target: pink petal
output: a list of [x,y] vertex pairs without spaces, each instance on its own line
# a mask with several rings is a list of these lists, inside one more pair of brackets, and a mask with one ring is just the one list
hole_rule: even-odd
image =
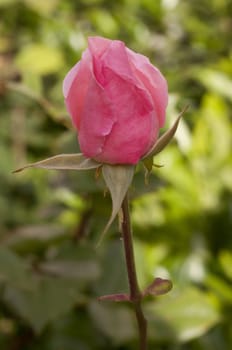
[[105,87],[109,83],[105,75],[105,72],[108,68],[116,74],[126,79],[134,82],[134,84],[140,84],[135,77],[131,68],[128,58],[125,45],[123,42],[116,40],[111,41],[102,53],[100,59],[94,50],[90,49],[93,59],[94,69],[94,73],[96,78],[101,85]]
[[80,63],[81,62],[77,62],[77,64],[73,67],[71,69],[67,74],[64,79],[63,84],[63,94],[65,98],[67,98],[71,87],[74,80],[79,69]]
[[[151,111],[150,115],[147,115],[147,118],[143,120],[143,124],[140,122],[140,130],[143,129],[142,134],[137,127],[133,128],[133,124],[129,123],[126,125],[121,125],[115,124],[110,135],[106,139],[103,149],[102,153],[97,156],[95,159],[104,162],[114,164],[136,164],[149,149],[152,145],[148,146],[147,135],[151,136],[151,132],[153,133],[152,138],[157,139],[159,129],[157,124],[157,120]],[[155,122],[152,126],[151,119],[155,120]]]
[[136,86],[132,83],[123,79],[116,75],[112,71],[108,70],[106,72],[106,77],[109,82],[105,91],[108,95],[111,102],[115,120],[116,120],[109,135],[105,138],[105,142],[101,152],[96,159],[100,161],[112,163],[121,163],[134,164],[138,162],[142,155],[146,153],[157,136],[158,128],[158,124],[157,117],[153,109],[153,105],[149,95],[146,91]]
[[115,122],[115,118],[110,101],[101,86],[97,83],[95,79],[92,79],[91,78],[81,116],[81,118],[78,138],[80,145],[82,151],[87,157],[94,158],[101,152],[105,142],[105,138],[111,131]]
[[78,62],[76,66],[74,66],[67,75],[64,81],[64,91],[66,98],[65,100],[67,108],[69,112],[72,117],[72,121],[78,130],[80,126],[80,118],[85,100],[88,87],[90,79],[92,79],[93,74],[92,69],[92,60],[88,49],[83,52],[81,61]]
[[111,43],[112,41],[108,39],[96,36],[92,37],[89,37],[88,40],[88,46],[90,51],[92,55],[99,58],[105,51]]
[[149,91],[154,102],[154,106],[156,109],[160,124],[160,127],[163,127],[165,122],[166,109],[168,102],[168,90],[167,83],[165,79],[158,69],[151,64],[148,58],[140,54],[135,53],[129,49],[127,49],[128,56],[130,59],[134,73],[147,90]]

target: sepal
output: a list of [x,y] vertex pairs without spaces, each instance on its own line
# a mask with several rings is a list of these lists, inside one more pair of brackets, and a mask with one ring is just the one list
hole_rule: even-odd
[[107,186],[110,192],[112,201],[112,209],[111,216],[106,226],[101,235],[98,245],[101,241],[108,230],[110,226],[119,212],[124,198],[132,181],[134,173],[135,166],[129,165],[112,165],[104,164],[102,167],[102,173]]
[[186,106],[179,115],[176,120],[172,127],[168,130],[162,135],[148,152],[143,156],[142,160],[144,160],[146,159],[154,156],[161,152],[168,144],[172,139],[174,136],[178,126],[179,122],[181,118],[188,108],[188,106]]
[[86,158],[83,154],[79,153],[77,154],[62,154],[58,155],[33,163],[26,165],[25,166],[15,170],[13,173],[21,172],[25,169],[30,168],[40,168],[56,170],[87,170],[97,168],[101,166],[101,164],[97,162],[92,159]]
[[142,161],[145,171],[145,184],[148,185],[149,183],[149,177],[152,171],[153,166],[158,167],[156,168],[160,168],[164,166],[162,165],[161,165],[153,163],[153,157],[149,157],[147,158]]

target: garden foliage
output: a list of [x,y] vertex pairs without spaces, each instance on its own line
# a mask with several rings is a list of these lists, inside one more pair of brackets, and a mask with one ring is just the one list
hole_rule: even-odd
[[147,56],[162,72],[168,81],[170,98],[166,125],[163,132],[171,125],[184,106],[190,105],[172,143],[153,160],[163,167],[154,167],[148,184],[144,185],[144,169],[138,167],[130,192],[136,259],[141,287],[148,286],[154,277],[170,278],[174,287],[167,295],[144,300],[144,309],[149,322],[149,343],[151,349],[184,350],[229,350],[232,346],[232,195],[232,113],[232,71],[231,30],[232,0],[198,0],[192,1],[174,0],[123,0],[115,1],[93,0],[0,0],[0,76],[0,192],[0,348],[4,350],[73,350],[136,349],[137,333],[131,309],[125,304],[97,301],[98,296],[128,291],[119,229],[116,221],[96,250],[96,245],[110,215],[111,203],[102,178],[93,169],[86,172],[31,169],[19,174],[10,173],[16,168],[57,154],[79,152],[76,136],[65,108],[62,93],[62,81],[67,72],[76,62],[87,45],[86,38],[90,35],[99,35],[124,41],[128,47]]

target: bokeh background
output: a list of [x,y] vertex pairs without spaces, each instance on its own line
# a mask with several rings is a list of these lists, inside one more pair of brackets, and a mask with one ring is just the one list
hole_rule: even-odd
[[62,83],[64,76],[80,57],[89,35],[99,35],[122,40],[132,49],[146,55],[161,70],[168,80],[170,96],[166,128],[170,126],[185,104],[190,106],[182,121],[174,140],[154,161],[163,168],[155,168],[149,184],[145,187],[143,169],[138,169],[130,193],[137,265],[140,284],[144,288],[155,277],[171,278],[175,287],[169,294],[144,302],[145,315],[149,320],[149,349],[166,350],[228,350],[232,348],[232,140],[232,48],[231,44],[232,22],[232,0],[226,0],[44,0],[0,0],[0,230],[0,349],[5,350],[128,350],[137,349],[137,332],[131,309],[126,304],[98,303],[97,297],[104,294],[127,291],[127,283],[121,242],[116,221],[99,249],[94,247],[109,216],[111,203],[101,178],[96,180],[94,172],[50,171],[32,169],[13,175],[10,171],[27,163],[61,153],[74,153],[79,151],[75,130],[73,130],[63,102]]

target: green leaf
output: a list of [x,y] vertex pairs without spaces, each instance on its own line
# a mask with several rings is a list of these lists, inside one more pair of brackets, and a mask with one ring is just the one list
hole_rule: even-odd
[[232,280],[232,253],[229,251],[227,250],[223,250],[225,251],[220,252],[219,257],[219,261],[222,268],[225,274],[228,278]]
[[72,241],[62,245],[56,253],[56,256],[49,260],[40,262],[37,266],[39,271],[43,272],[45,274],[60,278],[64,280],[77,280],[79,284],[83,282],[84,283],[92,282],[99,278],[100,274],[100,266],[97,260],[96,253],[95,249],[92,246],[85,243],[82,244],[81,249],[78,245],[74,245]]
[[232,100],[232,83],[231,79],[227,75],[222,72],[218,70],[214,70],[210,68],[204,68],[197,71],[196,72],[196,77],[210,90],[229,99]]
[[16,2],[18,0],[0,0],[0,7],[9,5]]
[[5,248],[0,248],[0,280],[7,284],[20,288],[25,289],[33,289],[37,286],[34,285],[35,282],[31,273],[29,267],[24,260],[9,250]]
[[23,226],[19,227],[12,231],[12,235],[7,235],[2,241],[2,245],[13,250],[24,254],[27,252],[31,253],[38,249],[46,247],[50,244],[54,243],[61,240],[66,236],[66,232],[64,227],[58,224],[52,225],[46,224],[37,225],[31,225]]
[[87,281],[91,281],[96,279],[99,277],[100,271],[99,267],[94,259],[90,260],[85,260],[81,261],[69,260],[57,260],[43,263],[39,265],[39,269],[43,272],[58,277],[66,279],[75,279]]
[[132,314],[132,310],[126,308],[122,305],[111,303],[100,303],[95,301],[89,304],[89,309],[90,313],[95,324],[97,328],[103,332],[106,336],[110,337],[115,344],[120,344],[131,340],[136,338],[136,330],[134,322],[134,315]]
[[7,6],[13,4],[13,3],[19,1],[17,0],[0,0],[0,7],[5,6]]
[[134,173],[134,166],[130,165],[110,165],[104,164],[102,170],[103,176],[107,186],[110,192],[112,200],[112,211],[111,216],[102,234],[100,239],[99,244],[109,228],[119,211],[121,207],[124,198],[132,181]]
[[101,164],[91,159],[86,158],[80,153],[78,154],[62,154],[48,158],[44,160],[37,162],[29,164],[25,166],[14,171],[14,173],[20,172],[25,169],[30,168],[39,168],[57,170],[87,170],[97,168],[101,166]]
[[60,317],[66,313],[79,301],[83,301],[83,297],[79,293],[77,284],[61,279],[49,278],[43,277],[38,279],[37,288],[31,292],[9,287],[5,289],[3,297],[5,301],[12,308],[26,321],[30,324],[37,333],[41,332],[46,324]]
[[180,120],[181,118],[188,108],[188,106],[186,106],[179,115],[176,120],[173,126],[168,130],[160,137],[152,148],[145,154],[143,158],[144,160],[149,157],[149,158],[154,156],[161,152],[168,144],[172,139],[175,134],[176,131]]
[[231,283],[226,282],[225,280],[217,276],[212,274],[208,274],[206,278],[205,282],[208,288],[213,291],[216,296],[217,294],[218,299],[223,301],[223,302],[231,304],[232,302],[232,294]]
[[147,304],[147,313],[150,319],[150,323],[152,331],[150,337],[156,340],[160,339],[164,340],[171,339],[169,340],[177,339],[180,341],[187,341],[200,336],[207,332],[207,331],[219,321],[220,317],[218,310],[218,306],[214,299],[209,295],[200,291],[195,288],[186,288],[179,291],[174,291],[162,298],[156,299],[155,302]]
[[48,0],[50,1],[42,0],[39,1],[35,0],[23,0],[24,2],[28,7],[42,15],[47,16],[52,15],[53,10],[54,11],[58,4],[59,0]]
[[[122,245],[120,240],[109,240],[106,245],[101,247],[102,254],[101,259],[102,273],[100,278],[94,285],[95,294],[97,297],[108,294],[113,294],[117,291],[121,292],[129,290],[128,289],[127,276],[125,268],[125,259],[124,254],[122,249]],[[112,257],[117,257],[113,259]]]
[[42,75],[57,72],[61,69],[64,63],[64,59],[61,50],[57,49],[57,48],[38,43],[32,43],[25,47],[21,50],[16,58],[16,64],[20,70],[34,74]]

